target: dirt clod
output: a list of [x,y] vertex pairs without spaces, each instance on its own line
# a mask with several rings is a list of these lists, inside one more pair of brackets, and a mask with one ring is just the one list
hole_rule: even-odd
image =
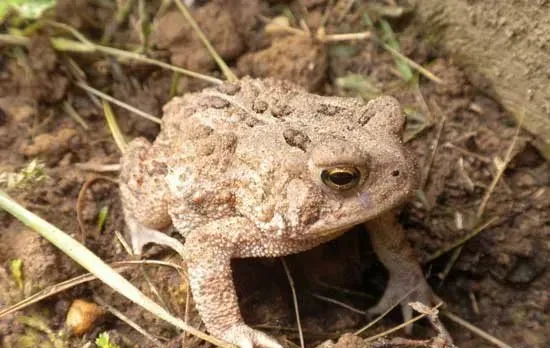
[[22,146],[21,151],[22,154],[30,158],[40,156],[47,160],[50,163],[54,163],[60,160],[67,151],[73,151],[77,149],[80,143],[77,131],[71,128],[63,128],[53,133],[42,134],[38,136],[30,143]]
[[[173,64],[195,71],[207,72],[213,69],[216,65],[204,45],[178,10],[171,10],[156,21],[154,41],[159,48],[168,49],[171,54],[171,60]],[[191,12],[193,16],[213,46],[223,59],[228,60],[234,59],[241,54],[245,46],[238,29],[238,23],[235,23],[230,13],[222,3],[216,1],[211,1]]]
[[237,67],[241,76],[249,75],[255,77],[274,77],[288,80],[306,88],[310,91],[314,91],[319,89],[325,81],[327,66],[327,58],[325,48],[323,45],[313,42],[311,38],[306,37],[286,35],[275,39],[269,48],[264,49],[257,52],[249,53],[242,56],[237,63]]

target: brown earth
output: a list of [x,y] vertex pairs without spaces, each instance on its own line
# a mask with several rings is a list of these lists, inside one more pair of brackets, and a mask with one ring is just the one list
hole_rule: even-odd
[[418,1],[412,0],[416,5],[416,17],[417,25],[432,42],[436,43],[461,65],[476,84],[498,100],[517,119],[523,119],[523,126],[538,137],[535,143],[546,158],[550,160],[550,71],[547,66],[550,59],[549,39],[550,35],[550,2],[545,0],[537,1],[527,1],[505,0],[498,1],[426,0]]
[[[400,100],[408,116],[407,139],[418,160],[425,184],[418,198],[404,207],[401,219],[436,292],[446,301],[449,310],[514,347],[537,348],[550,347],[550,164],[543,159],[528,134],[521,132],[513,152],[513,157],[490,198],[482,218],[476,217],[485,193],[496,174],[495,161],[503,160],[517,130],[512,116],[482,90],[472,86],[463,71],[425,41],[403,16],[389,20],[400,42],[403,53],[445,81],[440,85],[420,76],[417,84],[403,81],[392,56],[372,40],[324,44],[286,34],[267,35],[258,14],[269,18],[291,11],[295,16],[290,22],[297,28],[296,18],[305,12],[294,3],[234,0],[228,3],[212,0],[192,12],[221,55],[239,75],[276,76],[291,79],[320,94],[372,97],[379,94],[392,94]],[[77,221],[76,202],[84,183],[98,174],[80,169],[77,163],[116,164],[120,155],[105,122],[102,109],[72,82],[70,57],[81,67],[90,85],[154,115],[161,115],[161,107],[175,94],[198,90],[208,83],[181,76],[176,80],[170,71],[130,61],[121,61],[99,54],[74,54],[54,52],[47,37],[64,35],[61,31],[45,26],[32,35],[28,48],[0,44],[0,172],[16,172],[36,157],[44,163],[48,178],[33,186],[9,191],[25,206],[78,239],[84,239]],[[374,303],[384,287],[387,275],[370,250],[368,235],[359,228],[334,241],[305,253],[287,258],[296,286],[303,328],[308,346],[341,337],[337,345],[358,346],[357,340],[348,334],[367,324],[367,318],[344,307],[319,300],[318,294],[363,310]],[[79,266],[5,212],[0,212],[0,309],[49,286],[84,272]],[[153,334],[168,340],[177,338],[177,331],[94,280],[65,291],[0,320],[0,347],[54,346],[47,334],[21,321],[20,316],[40,318],[53,333],[61,332],[67,311],[73,299],[100,297]],[[279,260],[235,260],[235,276],[246,321],[276,336],[298,342],[291,293]],[[100,178],[83,194],[81,217],[85,225],[85,245],[108,262],[130,259],[114,233],[124,229],[116,185]],[[158,14],[159,2],[149,0],[145,9],[154,25],[147,52],[150,56],[221,77],[207,52],[173,8]],[[139,12],[136,5],[122,24],[110,27],[115,10],[109,3],[59,0],[56,11],[57,20],[73,25],[92,40],[100,40],[104,27],[112,28],[110,45],[130,49],[140,47],[138,29]],[[150,284],[154,284],[171,312],[184,317],[187,287],[177,271],[168,267],[146,266],[123,273],[145,293],[155,298]],[[83,337],[58,336],[70,347],[81,347],[105,331],[123,347],[152,347],[142,336],[111,315],[107,315]],[[327,34],[365,31],[364,7],[336,0],[325,23]],[[123,133],[129,138],[141,135],[154,139],[159,126],[120,108],[114,108]],[[450,252],[431,260],[433,254],[452,245],[484,222],[494,220],[492,224],[466,243],[446,278],[440,279],[450,259]],[[442,317],[459,347],[493,347],[490,343]],[[303,1],[308,11],[307,22],[314,33],[321,22],[328,1]],[[24,280],[20,289],[8,266],[12,259],[22,259]],[[371,335],[398,324],[400,315],[398,310],[366,334]],[[155,246],[145,256],[179,263],[176,255]],[[415,337],[434,336],[429,324],[422,322],[414,331]],[[68,114],[65,103],[70,104],[90,128],[85,129]],[[104,207],[110,208],[105,226],[98,232],[98,213]],[[202,329],[198,315],[191,309],[190,324]],[[200,341],[188,336],[187,345],[200,346]],[[23,24],[12,21],[2,28]],[[116,173],[103,174],[114,178]]]

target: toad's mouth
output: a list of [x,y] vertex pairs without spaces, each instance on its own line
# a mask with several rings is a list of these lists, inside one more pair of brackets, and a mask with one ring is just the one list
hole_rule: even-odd
[[332,236],[336,236],[356,226],[378,217],[386,212],[391,210],[401,204],[405,200],[405,196],[397,196],[389,198],[380,206],[374,207],[367,192],[364,192],[358,195],[353,205],[355,209],[350,209],[350,213],[339,217],[331,216],[318,220],[315,224],[311,225],[304,237],[312,235],[323,238],[329,238]]
[[317,228],[313,226],[308,234],[311,234],[323,238],[328,238],[332,236],[336,237],[348,230],[369,220],[371,220],[368,218],[364,219],[353,219],[346,222],[342,221],[338,221],[332,226],[326,224]]

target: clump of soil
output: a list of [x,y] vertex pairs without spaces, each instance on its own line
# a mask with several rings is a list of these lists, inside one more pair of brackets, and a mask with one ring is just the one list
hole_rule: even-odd
[[310,91],[316,91],[325,83],[327,67],[327,56],[325,47],[321,44],[316,42],[309,37],[291,35],[287,35],[273,40],[271,46],[260,51],[248,53],[242,56],[238,61],[237,68],[241,76],[266,77],[275,77],[291,81],[305,88]]
[[[250,41],[250,32],[254,30],[258,22],[257,17],[262,9],[259,1],[231,1],[231,6],[224,6],[226,1],[210,1],[190,13],[220,56],[225,60],[231,61],[243,54]],[[172,9],[155,19],[155,26],[153,42],[158,48],[169,50],[171,63],[194,71],[207,72],[216,68],[216,63],[188,22],[182,19],[182,15],[178,9]]]
[[[481,217],[478,210],[515,136],[517,127],[499,105],[470,83],[461,70],[418,36],[414,27],[407,27],[407,18],[390,19],[403,53],[445,81],[439,85],[420,75],[417,83],[404,81],[393,56],[372,40],[346,41],[322,45],[309,37],[287,34],[268,37],[258,16],[292,15],[289,22],[299,28],[295,17],[306,16],[297,2],[231,0],[200,3],[191,11],[220,54],[240,75],[273,76],[289,79],[317,93],[369,98],[387,93],[399,98],[409,119],[406,140],[415,155],[424,184],[416,199],[405,206],[400,218],[436,292],[446,301],[448,309],[513,346],[544,347],[550,343],[550,191],[549,164],[540,156],[529,134],[521,131],[510,160]],[[28,47],[0,46],[0,172],[16,173],[35,157],[45,163],[48,179],[34,186],[9,192],[30,209],[78,239],[109,263],[130,258],[114,233],[125,229],[116,186],[108,180],[96,179],[82,195],[80,188],[97,174],[81,169],[80,164],[117,164],[120,154],[105,123],[101,104],[72,84],[74,63],[80,67],[90,85],[154,115],[162,116],[162,107],[173,95],[201,89],[208,83],[174,75],[169,71],[140,63],[91,53],[86,55],[55,52],[47,38],[64,33],[46,27],[35,32]],[[372,252],[366,231],[359,228],[334,241],[287,260],[296,282],[302,324],[309,347],[332,338],[337,346],[356,346],[360,344],[345,332],[353,332],[368,322],[364,315],[348,308],[365,309],[376,302],[383,290],[388,276]],[[5,212],[0,212],[0,307],[12,304],[34,292],[84,272],[79,266]],[[269,333],[298,343],[292,298],[286,276],[279,260],[235,260],[235,277],[245,321]],[[148,55],[185,67],[221,77],[203,45],[174,7],[160,14],[158,2],[147,2],[146,10],[154,31],[146,45]],[[96,281],[77,286],[22,310],[17,315],[31,316],[39,313],[53,332],[62,330],[67,309],[74,299],[98,296],[155,335],[177,341],[178,331]],[[153,283],[167,308],[184,318],[187,301],[191,326],[202,327],[180,272],[170,267],[148,266],[127,269],[123,274],[154,299]],[[99,42],[106,23],[113,24],[116,8],[104,2],[58,1],[56,18],[77,28],[89,38]],[[109,314],[82,338],[66,338],[68,346],[81,346],[106,331],[123,346],[149,346],[137,332]],[[336,1],[325,23],[327,34],[366,31],[363,6],[346,1]],[[114,27],[109,45],[131,50],[141,46],[138,23],[141,18],[137,6],[130,11],[128,19]],[[0,346],[16,347],[31,334],[48,341],[47,335],[21,323],[12,315],[0,319]],[[123,133],[129,138],[141,135],[153,140],[159,126],[116,106],[115,112]],[[459,347],[491,347],[486,341],[442,317]],[[303,1],[312,33],[321,25],[329,1]],[[465,244],[449,273],[445,274],[452,252],[433,258],[489,220],[490,224]],[[23,288],[9,272],[10,260],[23,260]],[[169,251],[153,246],[145,256],[180,263]],[[401,319],[397,310],[368,335],[394,325]],[[415,325],[415,337],[435,334],[428,324]],[[107,224],[98,231],[98,215],[103,208],[108,208]],[[76,209],[79,194],[81,198],[83,230],[78,224]],[[67,103],[85,121],[87,129],[67,111]],[[203,343],[189,336],[185,343],[192,347]],[[325,297],[345,303],[349,308],[321,300]],[[102,173],[115,179],[117,173]]]

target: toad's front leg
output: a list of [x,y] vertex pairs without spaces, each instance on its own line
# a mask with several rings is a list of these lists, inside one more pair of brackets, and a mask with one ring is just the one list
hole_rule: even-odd
[[[381,262],[382,262],[389,272],[390,278],[386,289],[381,299],[375,307],[369,309],[369,313],[374,314],[379,314],[383,312],[400,300],[405,321],[409,320],[412,316],[412,309],[408,306],[408,302],[419,301],[429,306],[434,305],[439,299],[435,295],[426,281],[419,265],[414,255],[413,249],[409,245],[402,227],[397,220],[394,212],[390,211],[373,220],[366,223],[372,245]],[[404,299],[402,298],[409,292],[411,293]],[[407,329],[410,333],[411,327],[410,325]]]
[[172,221],[168,212],[169,192],[164,178],[166,174],[163,166],[158,165],[166,158],[161,151],[152,148],[152,144],[144,138],[136,138],[129,143],[126,151],[121,160],[120,185],[120,192],[125,220],[129,233],[134,254],[141,255],[143,247],[149,243],[161,244],[172,248],[183,256],[183,245],[177,240],[169,236],[167,230],[172,228]]
[[209,332],[213,335],[241,347],[250,348],[254,347],[275,348],[282,347],[276,340],[261,332],[251,328],[244,323],[239,307],[230,264],[231,258],[237,256],[241,246],[251,243],[246,236],[260,235],[255,226],[243,218],[232,218],[215,221],[190,233],[186,238],[185,247],[185,256],[188,269],[188,275],[193,296],[199,313]]

